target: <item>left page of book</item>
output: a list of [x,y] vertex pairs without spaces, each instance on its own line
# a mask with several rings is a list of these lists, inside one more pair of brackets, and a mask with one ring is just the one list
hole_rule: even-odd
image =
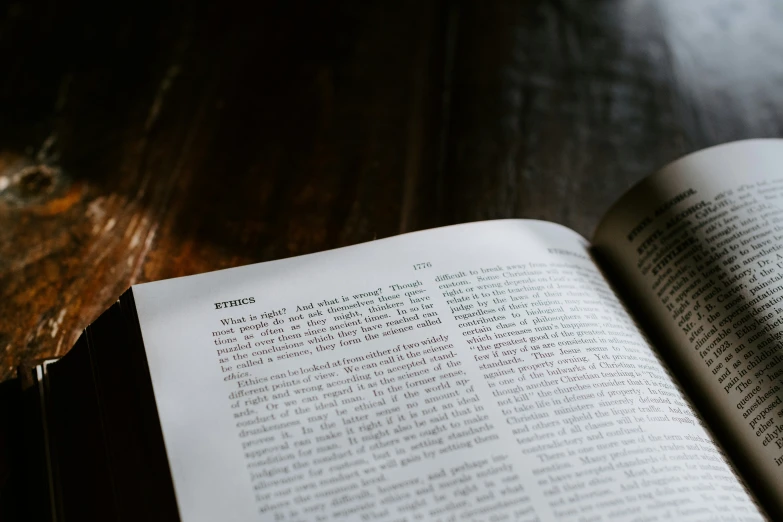
[[183,520],[441,520],[502,518],[577,520],[584,516],[627,519],[641,514],[690,520],[718,517],[758,520],[758,512],[717,448],[588,255],[588,243],[572,230],[546,222],[509,220],[446,227],[327,252],[139,286],[133,289],[179,509]]

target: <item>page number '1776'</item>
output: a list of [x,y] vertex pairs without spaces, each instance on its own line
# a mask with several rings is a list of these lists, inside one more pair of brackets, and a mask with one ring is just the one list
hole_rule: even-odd
[[413,266],[414,270],[419,270],[427,268],[431,268],[432,266],[431,262],[425,262],[423,263],[414,264]]

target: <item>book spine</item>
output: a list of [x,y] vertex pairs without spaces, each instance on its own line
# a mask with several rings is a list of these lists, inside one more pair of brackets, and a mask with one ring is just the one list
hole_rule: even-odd
[[62,520],[62,506],[55,449],[52,443],[51,425],[50,390],[48,376],[48,366],[58,359],[50,359],[31,365],[24,365],[19,368],[18,375],[22,390],[22,426],[25,456],[23,472],[26,492],[25,506],[26,512],[32,519],[57,521]]

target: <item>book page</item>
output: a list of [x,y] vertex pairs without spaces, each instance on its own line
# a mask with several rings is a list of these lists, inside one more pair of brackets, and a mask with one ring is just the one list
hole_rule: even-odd
[[588,243],[572,231],[551,223],[511,220],[446,227],[322,253],[133,287],[179,509],[184,521],[219,520],[629,520],[643,515],[689,520],[759,520],[759,514],[739,481],[588,255]]
[[783,352],[780,348],[783,335],[783,140],[752,140],[721,146],[691,155],[671,165],[634,188],[606,216],[595,234],[595,248],[657,334],[693,380],[693,385],[716,411],[715,425],[727,430],[732,449],[736,449],[742,463],[748,463],[748,480],[759,482],[759,495],[771,503],[770,510],[783,514]]

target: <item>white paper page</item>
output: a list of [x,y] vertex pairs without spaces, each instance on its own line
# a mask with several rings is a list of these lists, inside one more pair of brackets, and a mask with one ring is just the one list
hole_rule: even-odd
[[587,255],[587,242],[569,229],[543,222],[511,220],[447,227],[318,254],[133,287],[160,418],[181,516],[185,522],[216,520],[412,520],[498,519],[539,520],[628,519],[650,513],[684,520],[758,518],[758,512]]
[[783,263],[783,140],[747,140],[703,150],[673,163],[635,187],[610,210],[598,228],[594,243],[652,326],[659,333],[671,356],[681,360],[695,388],[705,395],[716,410],[715,425],[728,429],[731,444],[742,463],[751,467],[747,476],[783,517],[783,392],[781,385],[783,355],[780,340],[783,335],[783,288],[781,284]]

